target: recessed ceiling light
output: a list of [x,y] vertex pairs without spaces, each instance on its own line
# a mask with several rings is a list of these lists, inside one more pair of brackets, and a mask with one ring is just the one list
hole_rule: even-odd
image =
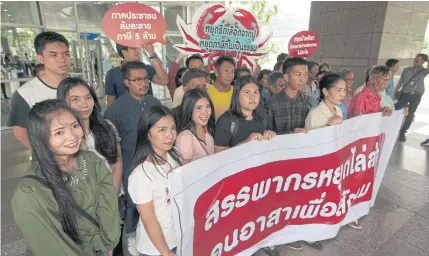
[[9,18],[11,15],[12,14],[8,14]]
[[5,9],[3,10],[6,12],[9,10]]

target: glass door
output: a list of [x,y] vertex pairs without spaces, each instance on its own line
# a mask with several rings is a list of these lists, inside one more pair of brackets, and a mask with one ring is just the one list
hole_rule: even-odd
[[92,40],[87,42],[86,47],[88,52],[87,65],[87,79],[89,84],[93,87],[96,92],[98,97],[102,99],[105,95],[104,84],[103,68],[102,64],[103,60],[101,42],[100,40]]
[[99,33],[90,33],[84,32],[80,35],[82,47],[82,68],[83,78],[93,87],[96,92],[97,96],[101,99],[105,97],[105,91],[104,87],[105,77],[108,71],[114,66],[112,62],[111,53],[115,51],[111,41]]
[[11,103],[10,99],[16,90],[27,81],[31,79],[35,76],[34,72],[34,66],[38,63],[34,47],[34,39],[37,34],[41,32],[41,29],[35,28],[28,28],[5,26],[1,26],[1,38],[0,51],[1,59],[0,61],[2,69],[1,84],[1,128],[6,128],[7,122],[11,109]]

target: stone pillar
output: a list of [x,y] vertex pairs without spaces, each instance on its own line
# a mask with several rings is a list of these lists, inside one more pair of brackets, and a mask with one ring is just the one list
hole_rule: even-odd
[[429,2],[419,2],[415,1],[405,2],[384,2],[380,1],[376,2],[345,1],[341,2],[312,2],[310,16],[309,28],[320,36],[320,48],[310,59],[319,62],[326,61],[331,64],[331,69],[336,72],[344,68],[350,68],[355,74],[356,80],[353,86],[358,87],[364,83],[365,77],[364,72],[368,66],[376,64],[384,64],[387,59],[396,58],[400,60],[403,67],[410,65],[415,55],[421,51],[429,17]]
[[400,2],[389,1],[388,3],[386,15],[380,43],[378,58],[379,62],[384,63],[388,59],[393,57],[399,59],[402,67],[410,65],[417,54],[420,53],[423,48],[425,33],[428,26],[429,14],[429,1],[398,1]]

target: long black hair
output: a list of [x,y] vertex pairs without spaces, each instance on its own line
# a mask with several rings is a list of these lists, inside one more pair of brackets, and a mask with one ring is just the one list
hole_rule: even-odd
[[253,83],[257,85],[259,89],[260,94],[260,99],[258,105],[252,114],[254,119],[258,120],[263,121],[267,118],[266,115],[263,105],[263,100],[261,92],[262,92],[262,86],[251,76],[245,76],[238,78],[234,87],[231,104],[230,113],[235,115],[238,117],[245,118],[243,114],[241,106],[239,100],[239,94],[243,87],[251,83]]
[[59,209],[59,216],[64,231],[76,244],[81,244],[82,240],[78,229],[75,211],[73,207],[75,199],[72,194],[63,178],[62,171],[56,157],[56,155],[50,145],[50,136],[51,138],[50,126],[57,113],[64,112],[70,112],[78,121],[82,128],[82,124],[77,115],[63,100],[47,100],[35,104],[29,113],[27,130],[28,136],[32,151],[32,164],[36,171],[36,175],[42,176],[47,182],[52,192]]
[[182,78],[183,74],[183,72],[187,69],[184,67],[180,68],[179,69],[176,73],[175,78],[175,82],[176,88],[181,86],[182,85],[183,85],[181,81],[179,80]]
[[209,101],[211,108],[211,114],[208,121],[206,128],[208,133],[212,136],[214,136],[215,120],[215,114],[213,104],[208,95],[205,91],[198,89],[192,89],[184,94],[183,100],[180,109],[180,121],[177,125],[177,129],[178,133],[188,130],[190,131],[198,138],[196,135],[196,128],[195,124],[193,120],[193,114],[195,106],[198,100],[205,98]]
[[[145,161],[151,161],[155,166],[163,164],[164,160],[154,151],[149,138],[149,131],[158,121],[164,117],[169,116],[174,120],[173,116],[168,108],[164,106],[154,106],[144,112],[139,121],[137,131],[137,140],[135,153],[134,158],[132,165],[132,171],[141,164],[142,166]],[[178,164],[183,165],[179,155],[178,151],[173,147],[167,152]]]
[[109,164],[113,164],[117,162],[119,154],[117,146],[118,140],[115,133],[114,128],[105,120],[101,114],[101,107],[98,100],[95,92],[93,88],[84,80],[80,78],[76,77],[70,77],[63,80],[60,84],[57,90],[57,98],[67,100],[67,97],[70,90],[78,86],[82,86],[86,88],[90,93],[94,101],[94,107],[92,112],[89,118],[89,128],[93,135],[95,143],[95,150],[99,153],[107,160]]

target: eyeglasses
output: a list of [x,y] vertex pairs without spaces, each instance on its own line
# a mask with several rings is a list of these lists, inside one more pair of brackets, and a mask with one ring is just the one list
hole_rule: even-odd
[[126,79],[129,81],[135,82],[136,83],[140,83],[149,81],[149,78],[148,77],[144,77],[144,78]]

